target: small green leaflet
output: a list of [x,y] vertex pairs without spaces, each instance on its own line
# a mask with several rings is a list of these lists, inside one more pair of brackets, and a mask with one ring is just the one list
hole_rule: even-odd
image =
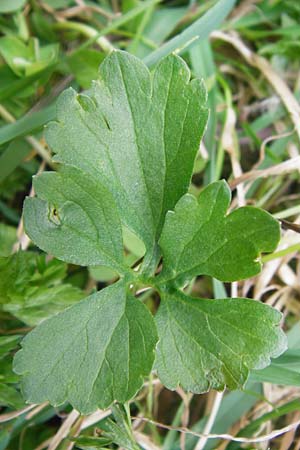
[[142,384],[144,378],[151,370],[154,358],[154,351],[157,339],[153,318],[145,306],[128,292],[124,281],[121,281],[85,299],[61,313],[46,320],[25,337],[22,343],[23,349],[17,353],[14,362],[14,370],[23,377],[23,393],[28,402],[39,403],[48,400],[53,405],[59,405],[68,400],[74,408],[87,415],[98,408],[106,408],[115,400],[122,403],[133,397]]
[[[22,348],[15,357],[15,371],[22,376],[22,390],[27,401],[37,403],[49,400],[51,404],[58,405],[67,401],[83,414],[109,406],[115,401],[123,403],[133,397],[151,371],[157,344],[156,363],[159,377],[171,390],[179,385],[193,392],[202,392],[212,387],[217,389],[242,387],[250,369],[268,366],[270,359],[285,350],[285,338],[279,326],[281,315],[270,307],[247,299],[209,300],[188,298],[179,289],[193,277],[202,274],[228,281],[238,280],[257,274],[261,266],[259,261],[260,253],[274,251],[279,239],[279,224],[270,214],[253,207],[240,208],[226,215],[231,199],[229,188],[225,182],[213,183],[202,191],[198,199],[187,194],[196,153],[207,121],[206,92],[200,80],[190,80],[190,73],[184,61],[174,54],[164,58],[151,74],[140,60],[124,52],[116,51],[107,57],[100,66],[99,76],[88,93],[78,94],[73,90],[66,90],[58,99],[58,121],[48,126],[46,137],[59,165],[59,171],[44,173],[33,180],[37,197],[27,199],[24,208],[24,221],[26,231],[35,244],[45,251],[66,262],[81,265],[106,267],[119,274],[120,280],[39,324],[22,342]],[[133,295],[141,285],[150,286],[160,294],[161,302],[155,321],[146,307]],[[146,249],[143,263],[133,271],[125,261],[123,246],[127,246],[132,237],[141,239]],[[163,257],[161,275],[154,276],[161,252]],[[4,280],[2,290],[8,298],[9,280]],[[19,310],[17,314],[27,317],[28,311]],[[41,301],[45,302],[44,292],[40,291]],[[36,307],[35,298],[31,298],[31,306]]]
[[248,376],[250,368],[261,369],[270,364],[270,357],[278,357],[286,348],[286,337],[279,327],[281,316],[279,312],[268,306],[252,300],[239,298],[211,300],[188,297],[179,291],[162,296],[163,300],[156,317],[159,336],[156,365],[160,379],[169,389],[175,389],[179,384],[184,389],[198,394],[212,389],[223,390],[226,386],[230,389],[242,388]]
[[192,195],[186,193],[177,204],[174,212],[168,212],[160,241],[164,260],[164,268],[161,277],[164,282],[174,280],[180,286],[197,275],[209,275],[223,281],[230,282],[248,278],[257,274],[261,268],[261,264],[258,259],[261,252],[270,252],[276,249],[280,236],[280,230],[279,223],[273,219],[271,215],[260,209],[248,206],[239,208],[226,216],[231,198],[230,190],[225,181],[219,181],[211,184],[203,190],[197,199]]
[[203,83],[196,79],[191,81],[189,69],[182,59],[174,55],[164,58],[158,65],[152,75],[144,64],[137,58],[124,52],[114,51],[101,64],[98,78],[89,92],[79,95],[72,89],[66,90],[58,101],[57,112],[58,122],[49,124],[46,134],[47,142],[56,154],[55,161],[76,166],[104,185],[111,191],[119,208],[121,220],[144,241],[146,248],[151,251],[161,230],[166,212],[171,209],[188,188],[193,168],[194,161],[207,120],[206,93]]
[[24,205],[24,223],[27,234],[40,248],[62,260],[75,264],[84,265],[105,265],[122,272],[123,248],[121,226],[117,210],[112,196],[106,188],[98,181],[97,183],[80,170],[68,165],[64,165],[59,172],[50,172],[44,173],[34,178],[34,188],[38,198],[27,198]]

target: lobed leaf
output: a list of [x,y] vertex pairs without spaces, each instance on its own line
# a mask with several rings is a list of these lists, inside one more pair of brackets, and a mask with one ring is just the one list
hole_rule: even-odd
[[43,322],[22,340],[22,348],[15,356],[14,371],[22,376],[22,392],[28,403],[40,403],[48,400],[53,405],[59,405],[67,401],[82,413],[87,414],[99,408],[107,408],[114,400],[123,403],[132,398],[142,384],[144,376],[148,375],[153,365],[155,347],[157,340],[155,324],[151,314],[144,305],[127,292],[125,282],[121,281],[112,285],[80,302],[61,313]]
[[212,389],[223,390],[226,386],[230,389],[242,388],[247,379],[250,369],[261,369],[270,364],[270,357],[279,356],[286,348],[286,338],[280,327],[281,314],[271,307],[249,299],[235,298],[216,300],[198,299],[189,297],[178,291],[164,294],[163,300],[156,317],[159,336],[157,351],[156,367],[160,378],[164,385],[170,389],[174,389],[179,386],[186,390],[196,393],[202,393]]
[[168,212],[160,240],[160,244],[163,255],[164,266],[161,278],[162,282],[174,280],[180,286],[197,275],[208,275],[223,281],[230,282],[247,278],[255,275],[261,270],[261,264],[258,259],[261,252],[272,252],[276,247],[280,237],[279,223],[268,213],[258,208],[248,206],[239,208],[226,215],[231,199],[230,189],[224,180],[210,184],[202,191],[197,199],[192,195],[188,194],[182,197],[176,206],[174,212]]
[[[203,392],[211,388],[242,388],[250,369],[264,367],[285,349],[285,338],[279,327],[281,315],[270,307],[245,299],[210,300],[194,299],[177,290],[194,276],[205,274],[227,282],[254,276],[260,270],[259,253],[274,250],[279,239],[279,225],[268,213],[253,207],[240,208],[226,215],[231,199],[230,190],[225,182],[213,183],[203,190],[198,199],[186,193],[189,185],[196,153],[207,121],[206,92],[200,80],[190,80],[190,73],[182,58],[171,55],[161,61],[151,75],[143,62],[124,52],[116,51],[107,57],[100,66],[99,77],[88,92],[80,95],[70,88],[60,96],[57,106],[57,121],[48,126],[46,138],[60,165],[59,171],[44,173],[34,179],[34,186],[37,197],[26,199],[24,210],[25,231],[41,249],[69,263],[110,268],[121,275],[121,280],[43,322],[22,341],[22,348],[15,357],[15,371],[22,376],[22,389],[28,402],[38,403],[48,400],[54,406],[68,401],[82,413],[87,414],[98,408],[105,408],[115,401],[123,403],[133,397],[152,368],[157,337],[155,323],[148,309],[130,294],[130,285],[146,284],[157,288],[163,299],[156,318],[160,338],[156,362],[158,373],[164,384],[172,389],[179,385],[194,392]],[[124,264],[122,228],[126,231],[124,240],[130,242],[132,234],[142,240],[146,249],[144,264],[137,274]],[[29,303],[35,315],[36,301],[43,301],[48,309],[44,290]],[[160,253],[158,241],[163,255],[163,271],[158,277],[154,276]],[[54,286],[51,293],[70,296],[70,287],[64,289]],[[32,310],[14,310],[15,315],[25,319]],[[4,280],[0,287],[6,296],[9,288]],[[16,266],[11,274],[23,274],[21,266]]]
[[64,165],[59,172],[46,172],[34,178],[34,188],[38,198],[27,198],[24,205],[24,221],[25,229],[30,238],[43,250],[66,262],[82,265],[106,265],[122,273],[123,253],[122,232],[117,210],[111,194],[101,183],[90,178],[81,170],[71,166]]
[[202,83],[198,80],[190,81],[190,72],[184,61],[175,55],[170,55],[158,64],[152,76],[143,62],[131,55],[120,51],[113,51],[102,63],[99,70],[99,78],[94,83],[92,89],[85,94],[78,94],[72,89],[65,91],[58,100],[57,111],[58,122],[51,122],[46,132],[47,142],[56,154],[55,160],[62,163],[74,165],[110,190],[117,204],[122,222],[143,240],[149,253],[153,251],[164,221],[165,214],[187,190],[189,185],[196,153],[207,121],[206,92]]

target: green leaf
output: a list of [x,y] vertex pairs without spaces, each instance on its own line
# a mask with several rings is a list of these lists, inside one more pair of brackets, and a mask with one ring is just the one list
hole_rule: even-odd
[[19,252],[19,253],[12,255],[9,257],[0,257],[0,304],[9,303],[11,300],[11,296],[12,292],[17,293],[23,293],[23,289],[30,279],[34,271],[34,261],[32,253]]
[[73,1],[74,0],[46,0],[45,3],[52,7],[52,8],[57,9],[67,8],[68,6],[72,5]]
[[59,285],[50,287],[43,287],[36,289],[36,292],[28,293],[21,303],[21,301],[13,301],[5,305],[3,309],[9,312],[29,326],[35,326],[45,319],[65,309],[83,298],[84,294],[81,290],[73,286],[66,284],[61,284]]
[[17,233],[16,228],[13,227],[2,223],[0,225],[0,256],[7,256],[12,253],[13,245],[17,239]]
[[8,176],[14,172],[14,171],[22,162],[30,152],[31,148],[27,141],[21,139],[17,139],[12,141],[1,155],[0,158],[0,183],[2,183]]
[[174,212],[168,212],[160,241],[164,260],[164,268],[160,278],[164,281],[169,280],[175,280],[178,285],[182,285],[197,275],[209,275],[223,281],[229,282],[244,279],[256,275],[261,269],[259,258],[261,252],[270,252],[276,249],[280,236],[279,223],[268,213],[260,209],[248,206],[239,208],[226,215],[231,199],[230,189],[224,180],[211,184],[203,190],[197,199],[192,195],[188,194],[181,198],[177,204]]
[[0,12],[3,13],[11,13],[16,11],[22,8],[24,5],[26,1],[27,0],[1,0],[0,5]]
[[169,389],[175,389],[179,384],[183,389],[197,393],[205,392],[211,388],[221,390],[227,387],[231,389],[241,388],[247,379],[250,369],[257,369],[266,367],[270,362],[270,357],[279,356],[286,348],[286,338],[280,327],[281,314],[271,307],[249,299],[237,298],[216,300],[198,299],[189,297],[180,292],[165,294],[156,318],[159,336],[156,365],[160,379]]
[[[19,382],[20,377],[16,374],[13,372],[12,367],[13,357],[13,353],[12,353],[2,357],[1,355],[0,374],[0,381],[1,383],[10,384],[14,384]],[[18,343],[20,340],[19,338]]]
[[106,408],[115,400],[123,403],[132,397],[142,385],[143,377],[149,374],[153,364],[155,344],[157,340],[155,326],[152,316],[145,306],[127,292],[124,281],[120,281],[80,302],[63,312],[43,322],[22,340],[23,349],[18,352],[14,361],[14,371],[23,375],[22,390],[27,402],[40,403],[48,399],[52,405],[59,405],[68,401],[83,414],[87,414],[98,408]]
[[[264,367],[285,348],[285,337],[279,328],[280,314],[268,306],[244,299],[212,300],[196,300],[175,289],[193,277],[203,273],[227,282],[255,275],[260,269],[259,257],[261,252],[274,250],[279,238],[279,225],[269,214],[253,207],[244,207],[226,215],[230,200],[230,191],[225,182],[214,183],[202,191],[198,199],[187,194],[195,158],[207,119],[206,92],[200,80],[190,81],[189,69],[181,58],[171,55],[161,61],[152,74],[141,61],[124,52],[116,51],[109,55],[101,65],[98,78],[88,93],[80,94],[69,88],[60,97],[57,104],[57,120],[48,126],[46,138],[59,164],[59,171],[44,173],[34,179],[34,187],[37,197],[26,199],[24,210],[25,230],[33,241],[43,250],[66,262],[94,267],[109,268],[120,275],[121,280],[43,322],[25,338],[15,360],[15,372],[22,376],[22,388],[27,402],[40,403],[46,400],[56,406],[67,401],[85,415],[99,408],[106,408],[115,401],[123,403],[133,397],[152,368],[157,337],[154,320],[145,306],[130,293],[146,285],[157,290],[163,299],[157,317],[160,338],[157,357],[158,374],[168,387],[174,388],[179,384],[190,391],[201,392],[213,386],[218,389],[242,387],[250,369]],[[50,313],[58,311],[57,298],[63,294],[62,309],[71,299],[70,286],[60,284],[64,274],[58,277],[55,266],[47,275],[45,265],[17,256],[10,270],[0,258],[0,267],[7,276],[0,280],[0,293],[12,314],[33,324]],[[163,271],[157,278],[154,274],[160,255],[159,241],[163,255]],[[129,266],[145,254],[144,263],[137,271],[130,270]],[[37,313],[37,303],[43,305],[45,316]],[[125,435],[112,424],[122,443]],[[1,138],[6,140],[12,131],[8,129]]]
[[76,166],[81,169],[93,179],[99,181],[110,190],[118,206],[122,222],[143,240],[147,249],[151,253],[162,227],[166,211],[173,208],[178,199],[188,190],[195,157],[207,119],[206,94],[203,84],[198,80],[190,81],[189,69],[181,58],[172,55],[162,60],[155,69],[152,77],[144,64],[133,56],[120,51],[114,51],[101,64],[98,78],[89,92],[85,94],[78,94],[72,89],[65,91],[59,99],[57,107],[58,122],[50,124],[46,132],[47,142],[56,154],[55,161]]
[[122,232],[117,211],[112,197],[106,188],[99,181],[95,181],[80,170],[70,166],[63,166],[59,172],[47,172],[42,174],[34,179],[34,188],[38,198],[27,198],[24,207],[24,223],[27,234],[40,248],[60,259],[70,263],[85,265],[105,265],[122,272],[123,251]]
[[4,384],[0,383],[0,406],[8,406],[14,409],[19,409],[25,407],[24,402],[21,395],[14,387]]
[[20,340],[20,336],[18,335],[14,335],[12,336],[0,336],[0,359],[4,358],[6,355],[16,347]]
[[104,54],[96,50],[88,49],[84,49],[83,51],[77,52],[73,55],[72,54],[68,57],[67,62],[70,69],[70,73],[73,75],[80,86],[86,89],[90,87],[92,80],[97,79],[99,65],[104,60]]
[[3,58],[11,69],[16,75],[21,76],[24,71],[26,66],[30,65],[33,54],[33,50],[29,46],[25,45],[23,41],[14,36],[5,36],[0,39],[0,53]]
[[115,421],[108,419],[105,424],[105,431],[103,431],[103,436],[110,438],[112,442],[116,444],[120,447],[129,450],[140,450],[139,444],[138,446],[133,435],[133,431],[131,422],[130,417],[130,413],[129,409],[127,410],[125,406],[118,404],[112,405],[112,413],[114,417]]
[[0,54],[14,73],[19,76],[23,75],[28,76],[32,75],[43,70],[57,61],[59,48],[57,44],[50,44],[46,46],[40,47],[38,39],[35,38],[30,40],[28,45],[25,45],[23,41],[14,36],[5,36],[0,39]]
[[[4,311],[7,311],[28,325],[33,326],[50,316],[63,310],[84,297],[84,293],[76,287],[62,282],[66,275],[67,266],[63,262],[56,260],[45,261],[45,255],[40,255],[30,252],[20,252],[7,258],[0,258],[0,302]],[[0,344],[0,354],[1,352],[1,342]]]

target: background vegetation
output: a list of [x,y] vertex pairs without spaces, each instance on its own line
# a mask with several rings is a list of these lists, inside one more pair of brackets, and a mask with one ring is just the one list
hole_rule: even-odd
[[[43,139],[43,125],[55,117],[55,99],[68,85],[83,91],[97,75],[97,67],[112,48],[124,49],[142,58],[150,67],[169,51],[176,51],[184,57],[194,76],[204,77],[209,92],[210,120],[196,163],[191,190],[196,193],[208,182],[225,177],[234,189],[234,205],[253,204],[264,208],[283,221],[282,238],[278,252],[264,257],[265,264],[262,273],[254,279],[226,286],[202,276],[195,280],[191,291],[201,297],[248,296],[266,302],[282,312],[289,341],[289,350],[265,370],[253,372],[244,391],[190,395],[181,391],[169,392],[155,378],[148,380],[140,394],[131,404],[133,435],[143,449],[185,450],[254,448],[267,449],[300,449],[300,436],[297,427],[300,422],[300,287],[299,283],[300,215],[299,191],[300,89],[300,3],[293,0],[220,0],[219,4],[213,0],[147,0],[0,0],[0,122],[0,305],[0,406],[0,449],[19,450],[97,448],[90,438],[109,428],[110,411],[99,411],[87,417],[81,417],[66,404],[57,410],[47,404],[26,406],[18,390],[18,377],[12,371],[12,357],[22,336],[43,319],[111,282],[114,275],[105,268],[82,269],[47,257],[29,243],[22,226],[22,204],[25,196],[32,195],[31,176],[52,166],[50,150]],[[141,256],[141,244],[131,236],[126,237],[127,259],[133,263]],[[116,428],[112,433],[113,444],[103,440],[103,447],[120,448],[127,446]],[[201,432],[227,435],[213,439],[201,436]],[[157,299],[151,290],[146,301],[155,304]],[[235,443],[229,435],[239,437]]]

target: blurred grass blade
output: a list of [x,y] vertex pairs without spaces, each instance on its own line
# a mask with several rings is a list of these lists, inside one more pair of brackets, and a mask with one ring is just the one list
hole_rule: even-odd
[[12,173],[15,169],[24,159],[28,154],[30,152],[30,148],[29,144],[25,141],[21,139],[17,139],[12,142],[9,145],[1,155],[0,158],[0,182],[2,182],[6,177]]
[[[187,7],[178,7],[174,8],[160,8],[155,10],[145,26],[143,33],[136,36],[134,40],[126,50],[133,53],[140,58],[144,58],[155,49],[161,45],[173,31],[185,15],[187,11]],[[146,45],[146,41],[143,41],[142,38],[150,43],[151,42],[154,46]],[[134,43],[138,40],[138,45],[134,47]]]
[[216,69],[213,54],[210,43],[208,39],[205,39],[190,49],[189,55],[190,54],[192,68],[194,75],[205,80],[208,91],[208,105],[210,109],[210,114],[204,138],[204,140],[207,150],[210,152],[212,148],[216,146],[216,108],[217,104],[216,93]]
[[158,62],[160,59],[174,51],[179,52],[183,49],[186,49],[189,44],[199,39],[206,39],[212,31],[217,29],[232,9],[235,4],[235,0],[219,0],[217,4],[212,7],[209,11],[178,35],[167,42],[158,49],[154,51],[143,60],[150,67]]
[[300,373],[286,368],[278,365],[272,364],[272,365],[262,370],[256,371],[251,372],[251,380],[255,381],[264,382],[281,385],[290,386],[300,386]]
[[[289,351],[294,350],[298,350],[300,347],[300,321],[298,321],[288,333],[287,335],[288,337],[288,345]],[[282,355],[283,356],[286,354]]]
[[139,5],[133,8],[126,13],[121,15],[120,17],[113,21],[107,26],[94,36],[89,39],[70,54],[70,56],[74,55],[93,44],[97,39],[110,33],[113,32],[122,26],[123,26],[139,15],[143,12],[157,4],[161,2],[161,0],[150,0],[139,4]]
[[210,112],[206,130],[204,137],[204,143],[209,155],[209,161],[206,168],[204,183],[206,184],[210,182],[218,180],[216,162],[217,157],[216,152],[216,140],[217,118],[217,95],[216,68],[213,53],[209,39],[203,39],[191,48],[189,52],[193,73],[198,77],[203,78],[208,89],[208,105]]
[[4,126],[0,130],[0,146],[14,139],[30,134],[32,134],[50,120],[54,120],[56,116],[56,108],[55,102],[47,107],[39,111],[37,111],[31,114],[28,114],[15,122]]
[[[261,395],[262,391],[261,385],[258,383],[247,383],[247,391],[237,391],[228,393],[223,400],[211,432],[217,434],[224,433],[245,414],[253,407]],[[185,450],[193,450],[198,440],[197,437],[189,435],[190,436],[186,436]],[[198,432],[203,432],[207,419],[207,417],[201,417],[203,418],[193,425],[192,430]],[[177,442],[168,447],[164,448],[164,450],[181,450],[180,441],[178,438]],[[210,450],[216,447],[216,439],[210,439],[205,446],[205,450]]]
[[[292,412],[299,411],[300,407],[300,400],[296,399],[281,406],[276,408],[269,412],[256,419],[251,422],[236,435],[238,436],[245,437],[249,437],[254,435],[258,431],[262,424],[272,419],[274,420]],[[235,450],[240,448],[240,444],[237,442],[232,442],[227,445],[226,450]]]
[[11,13],[16,11],[22,8],[24,5],[26,1],[27,0],[1,0],[0,5],[0,13]]

